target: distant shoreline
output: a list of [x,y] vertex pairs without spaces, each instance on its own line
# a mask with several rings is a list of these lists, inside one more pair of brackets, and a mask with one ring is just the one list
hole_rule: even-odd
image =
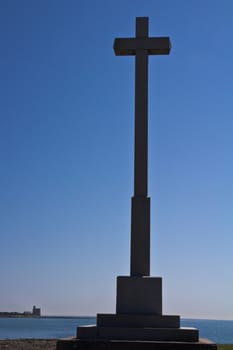
[[91,319],[97,317],[95,316],[55,316],[51,315],[45,316],[47,315],[41,316],[30,315],[18,314],[12,314],[8,313],[10,314],[0,314],[0,318],[34,318],[39,319],[37,318],[44,319],[52,318],[59,319]]

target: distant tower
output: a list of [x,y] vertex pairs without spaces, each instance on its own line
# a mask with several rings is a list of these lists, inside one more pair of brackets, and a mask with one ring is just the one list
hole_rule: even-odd
[[41,309],[40,308],[36,308],[35,304],[33,307],[32,314],[34,316],[41,316]]

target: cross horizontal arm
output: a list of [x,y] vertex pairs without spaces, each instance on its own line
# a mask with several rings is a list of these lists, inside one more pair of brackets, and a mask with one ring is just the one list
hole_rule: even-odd
[[160,55],[169,54],[171,47],[170,37],[154,37],[156,38],[151,37],[152,38],[116,38],[114,42],[114,48],[115,54],[116,56],[135,55],[137,50],[146,50],[149,55]]

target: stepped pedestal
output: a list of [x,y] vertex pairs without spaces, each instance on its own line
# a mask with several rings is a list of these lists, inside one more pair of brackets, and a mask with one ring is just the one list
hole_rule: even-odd
[[57,350],[69,350],[73,349],[86,350],[217,350],[216,345],[210,341],[199,339],[198,329],[192,328],[180,327],[180,317],[175,315],[162,315],[162,279],[158,277],[135,277],[121,276],[117,278],[117,301],[116,314],[97,314],[97,320],[96,325],[84,326],[78,327],[76,338],[59,340],[57,344]]
[[107,340],[150,341],[165,341],[188,342],[198,342],[198,330],[194,328],[180,328],[180,317],[171,315],[162,315],[162,279],[159,277],[152,277],[144,276],[140,277],[122,276],[118,276],[117,281],[116,314],[97,314],[97,324],[92,326],[82,326],[77,329],[77,339],[84,340]]

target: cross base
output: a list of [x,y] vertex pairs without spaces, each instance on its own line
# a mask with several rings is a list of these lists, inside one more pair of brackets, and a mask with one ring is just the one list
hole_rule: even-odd
[[152,328],[180,328],[180,317],[173,315],[166,315],[138,314],[140,315],[132,314],[97,314],[97,327],[118,327],[141,328],[145,328],[143,327]]
[[190,328],[180,327],[180,317],[175,315],[162,315],[162,278],[145,276],[138,277],[132,276],[119,276],[117,279],[117,293],[116,314],[97,314],[97,325],[81,326],[77,328],[77,333],[76,338],[69,343],[63,342],[59,346],[60,340],[58,343],[57,350],[63,349],[62,346],[67,346],[67,349],[72,349],[71,344],[72,343],[73,348],[90,350],[97,349],[111,350],[113,345],[116,350],[122,346],[130,350],[135,343],[140,349],[144,349],[143,346],[150,348],[152,343],[158,343],[168,344],[164,349],[171,343],[199,343],[199,337],[198,330],[194,328]]
[[82,340],[75,338],[68,339],[58,340],[56,350],[112,350],[217,350],[216,344],[206,339],[201,339],[197,342],[185,342],[163,341],[137,341],[115,340]]
[[217,345],[209,341],[199,340],[199,333],[196,328],[180,327],[180,317],[176,315],[162,315],[162,279],[158,277],[140,276],[142,277],[128,276],[119,276],[117,279],[117,310],[116,314],[97,314],[97,325],[81,326],[77,328],[77,333],[76,338],[66,339],[62,339],[57,342],[56,350],[69,350],[73,349],[84,350],[217,350]]
[[158,277],[140,276],[142,277],[124,276],[117,276],[117,289],[116,312],[118,314],[147,314],[162,315],[162,278]]
[[141,327],[98,327],[94,325],[92,326],[82,326],[77,329],[77,338],[81,340],[94,340],[98,339],[107,340],[116,340],[139,341],[164,341],[187,342],[198,342],[199,339],[198,334],[198,330],[195,328],[181,327],[183,328],[163,328]]
[[119,341],[134,341],[136,342],[149,341],[198,342],[199,339],[198,330],[194,328],[180,328],[180,316],[170,315],[162,315],[162,278],[145,276],[138,277],[132,276],[119,276],[117,279],[117,293],[116,314],[97,314],[97,325],[89,326],[82,326],[77,328],[77,339],[84,341],[110,340]]

